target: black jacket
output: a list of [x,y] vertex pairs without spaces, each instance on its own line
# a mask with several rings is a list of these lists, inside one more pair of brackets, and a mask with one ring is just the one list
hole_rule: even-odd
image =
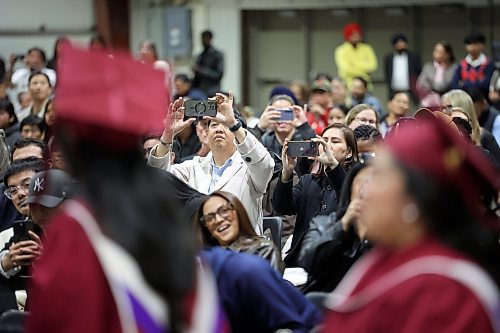
[[[412,98],[416,101],[418,101],[418,96],[416,88],[416,83],[422,69],[420,57],[416,54],[411,52],[407,52],[408,56],[408,64],[410,87],[410,91]],[[391,96],[394,92],[391,86],[393,74],[393,64],[394,54],[393,52],[385,56],[385,77],[386,83],[388,87],[389,96]]]
[[316,215],[328,215],[333,212],[336,212],[341,189],[346,173],[342,166],[338,165],[337,167],[324,173],[319,176],[308,174],[301,176],[298,184],[294,186],[292,181],[285,183],[282,182],[280,176],[276,186],[273,197],[273,207],[277,213],[285,215],[292,215],[297,214],[297,217],[293,234],[293,238],[290,250],[284,261],[287,267],[296,267],[298,254],[302,245],[303,238],[309,227],[309,223]]
[[195,73],[192,84],[193,87],[203,91],[206,95],[210,97],[215,95],[215,93],[220,92],[220,83],[223,75],[224,67],[224,63],[223,54],[217,50],[212,46],[210,46],[197,56],[196,65],[200,68]]
[[332,291],[339,283],[356,260],[371,248],[367,241],[361,241],[352,227],[346,232],[343,230],[342,223],[336,219],[337,214],[333,213],[328,216],[316,216],[311,222],[308,230],[304,238],[298,261],[299,265],[305,269],[309,274],[308,281],[302,289],[303,292],[319,291],[328,292]]

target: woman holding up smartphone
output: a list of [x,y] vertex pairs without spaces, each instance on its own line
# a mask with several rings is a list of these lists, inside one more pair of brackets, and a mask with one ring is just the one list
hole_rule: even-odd
[[341,187],[345,177],[346,171],[353,163],[358,161],[358,154],[356,140],[352,131],[347,126],[340,124],[334,124],[324,129],[321,136],[311,140],[319,142],[319,156],[309,157],[314,162],[311,168],[311,172],[300,177],[298,184],[293,185],[292,174],[297,162],[297,158],[288,156],[288,139],[284,144],[282,155],[283,168],[273,196],[273,206],[277,213],[290,215],[297,213],[297,217],[290,250],[284,260],[287,267],[296,267],[298,254],[302,245],[303,238],[309,227],[309,223],[314,216],[321,215],[328,215],[337,210]]

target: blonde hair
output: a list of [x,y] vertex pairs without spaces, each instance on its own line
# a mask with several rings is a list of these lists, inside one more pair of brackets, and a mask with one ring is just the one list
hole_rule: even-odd
[[376,128],[379,129],[379,116],[377,112],[373,107],[373,106],[366,104],[359,104],[350,109],[352,110],[350,110],[347,114],[345,120],[345,126],[349,126],[358,114],[363,111],[367,110],[371,110],[374,112],[376,119]]
[[459,89],[455,89],[446,93],[442,96],[441,101],[448,100],[452,107],[457,107],[461,108],[463,112],[469,119],[472,129],[472,142],[476,145],[481,145],[481,129],[478,120],[477,115],[475,112],[473,103],[472,98],[464,91]]

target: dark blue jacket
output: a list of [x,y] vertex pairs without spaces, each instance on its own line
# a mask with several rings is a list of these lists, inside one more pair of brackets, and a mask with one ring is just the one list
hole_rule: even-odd
[[231,325],[232,332],[238,333],[273,332],[279,329],[289,329],[295,332],[308,332],[316,325],[320,324],[323,318],[319,310],[294,287],[286,281],[270,266],[268,262],[258,256],[235,252],[216,247],[211,249],[202,251],[201,255],[205,262],[212,267],[217,283],[220,299]]
[[1,192],[0,195],[0,232],[9,228],[13,225],[14,221],[24,219],[25,217],[17,211],[11,200],[6,197],[3,192],[5,188],[2,183],[0,187]]

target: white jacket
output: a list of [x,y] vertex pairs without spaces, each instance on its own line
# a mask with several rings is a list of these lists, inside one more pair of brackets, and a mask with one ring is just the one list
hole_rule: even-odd
[[[274,166],[274,160],[264,146],[249,132],[245,130],[246,134],[245,140],[240,144],[235,143],[238,151],[233,155],[234,159],[232,163],[224,172],[222,176],[216,184],[212,192],[219,190],[229,192],[238,197],[246,209],[252,224],[258,234],[262,234],[262,199],[272,175]],[[169,171],[198,191],[205,194],[209,194],[209,186],[211,182],[212,170],[210,161],[213,159],[211,151],[206,157],[195,156],[192,160],[183,161],[183,163],[171,165],[170,160],[170,151],[164,157],[156,157],[152,154],[157,150],[155,145],[148,160],[148,164],[154,167]]]

